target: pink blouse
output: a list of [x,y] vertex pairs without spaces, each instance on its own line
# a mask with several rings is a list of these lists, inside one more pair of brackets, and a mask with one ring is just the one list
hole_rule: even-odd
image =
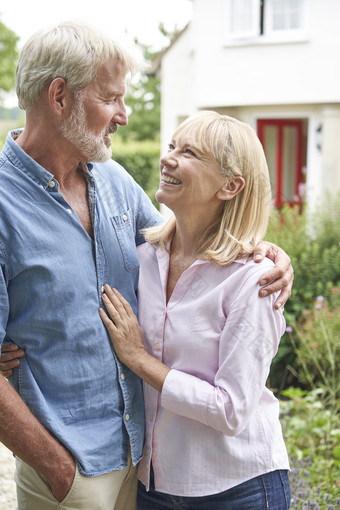
[[138,477],[148,489],[151,459],[154,471],[156,490],[175,495],[192,497],[208,495],[221,492],[259,475],[278,469],[289,469],[289,463],[279,420],[279,402],[266,386],[271,362],[277,351],[280,339],[285,329],[285,322],[281,311],[274,310],[275,295],[265,298],[258,298],[258,279],[274,265],[267,259],[261,263],[254,263],[251,258],[239,260],[228,266],[219,266],[207,261],[197,260],[180,277],[168,303],[166,303],[166,287],[169,262],[169,253],[146,243],[138,248],[140,263],[140,278],[138,294],[139,318],[148,352],[171,368],[161,393],[144,383],[146,431],[144,454],[138,469]]

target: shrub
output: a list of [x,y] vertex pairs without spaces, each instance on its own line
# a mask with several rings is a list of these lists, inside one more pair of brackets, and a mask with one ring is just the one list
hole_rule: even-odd
[[289,335],[296,355],[296,360],[297,374],[299,381],[303,384],[305,388],[312,389],[318,387],[322,389],[329,404],[335,408],[339,399],[340,383],[340,372],[338,364],[340,357],[340,287],[333,287],[330,291],[330,300],[318,295],[312,310],[306,310],[298,321],[296,331],[292,331]]
[[[298,324],[301,329],[306,310],[312,310],[317,296],[321,295],[329,300],[331,296],[331,289],[340,284],[340,196],[333,199],[329,198],[327,204],[316,214],[309,214],[306,209],[301,213],[297,207],[284,206],[281,210],[273,210],[266,238],[283,248],[291,258],[294,271],[294,283],[291,296],[285,306],[285,315],[288,327],[296,330]],[[287,333],[282,338],[278,354],[273,361],[270,376],[270,385],[279,391],[294,383],[294,376],[296,369],[296,353]]]
[[160,148],[159,141],[135,141],[123,142],[116,133],[112,139],[113,159],[123,166],[132,176],[145,191],[156,207],[160,207],[155,198],[155,194],[158,188],[159,182],[159,168]]
[[290,480],[291,484],[292,500],[291,508],[300,510],[311,509],[331,509],[340,508],[339,492],[340,486],[340,450],[339,443],[340,437],[339,408],[329,408],[324,390],[319,388],[309,392],[300,388],[290,388],[283,391],[280,404],[281,410],[281,422],[291,465]]

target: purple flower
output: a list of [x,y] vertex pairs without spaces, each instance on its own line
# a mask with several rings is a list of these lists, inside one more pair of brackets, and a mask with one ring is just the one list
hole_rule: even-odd
[[287,326],[286,328],[286,332],[288,333],[292,333],[293,332],[293,328],[291,326]]
[[321,302],[325,301],[324,300],[324,297],[320,295],[320,297],[319,295],[316,299],[316,301]]

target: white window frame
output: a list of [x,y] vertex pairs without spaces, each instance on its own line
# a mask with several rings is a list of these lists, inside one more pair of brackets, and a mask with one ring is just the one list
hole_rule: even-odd
[[301,14],[302,18],[301,26],[297,29],[281,30],[274,30],[273,25],[273,9],[272,0],[265,0],[263,27],[263,34],[260,33],[260,0],[252,0],[252,26],[250,30],[231,32],[230,27],[230,20],[232,16],[232,0],[224,0],[225,13],[224,18],[224,27],[226,27],[224,34],[224,40],[226,45],[238,45],[263,44],[293,42],[302,42],[308,40],[307,28],[308,24],[308,0],[302,0]]
[[270,40],[280,39],[281,40],[295,40],[301,37],[305,37],[306,33],[307,21],[307,4],[306,0],[301,0],[301,27],[294,29],[293,28],[287,29],[274,29],[273,24],[273,0],[265,0],[264,33],[264,37]]
[[234,0],[225,0],[225,26],[227,26],[227,39],[230,40],[247,39],[257,37],[259,36],[260,10],[260,0],[251,0],[251,5],[252,15],[251,13],[252,21],[252,25],[250,29],[241,31],[233,32],[230,29],[230,21],[232,17],[232,4]]

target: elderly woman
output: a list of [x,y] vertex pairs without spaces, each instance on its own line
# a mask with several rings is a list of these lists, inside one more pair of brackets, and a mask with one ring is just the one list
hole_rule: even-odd
[[147,242],[140,247],[139,324],[128,303],[116,290],[107,286],[103,298],[108,315],[102,308],[100,314],[108,330],[118,358],[144,381],[146,431],[144,453],[139,469],[138,510],[148,510],[180,508],[198,510],[283,510],[289,508],[290,492],[287,473],[289,465],[279,420],[279,403],[266,385],[272,359],[276,354],[285,323],[281,310],[274,310],[275,294],[264,300],[258,297],[258,277],[273,264],[267,259],[255,265],[250,254],[265,234],[271,207],[271,196],[267,165],[261,144],[251,127],[233,118],[212,112],[202,112],[182,123],[173,135],[167,154],[161,158],[161,181],[156,198],[175,213],[165,224],[144,231]]

